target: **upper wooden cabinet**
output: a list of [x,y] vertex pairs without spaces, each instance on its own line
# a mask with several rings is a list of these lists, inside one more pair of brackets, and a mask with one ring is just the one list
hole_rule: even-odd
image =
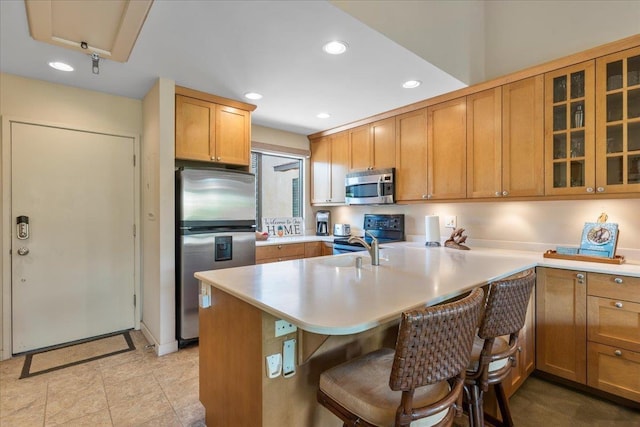
[[499,197],[503,195],[502,182],[502,88],[498,87],[471,95],[467,97],[467,197]]
[[401,201],[421,200],[428,198],[427,177],[427,108],[396,116],[396,200]]
[[467,137],[466,130],[466,98],[465,97],[428,107],[427,112],[427,199],[466,199],[466,141]]
[[311,200],[312,204],[339,204],[345,202],[345,177],[348,169],[349,147],[349,132],[342,132],[333,135],[321,138],[311,142],[311,177],[312,181],[311,186],[312,195]]
[[467,195],[471,198],[540,196],[544,194],[544,144],[543,119],[544,105],[543,76],[537,76],[467,96]]
[[545,74],[545,138],[546,154],[545,167],[546,185],[545,194],[552,195],[586,194],[595,192],[595,68],[594,61],[590,61]]
[[[213,102],[207,98],[212,98],[218,101],[225,101],[225,99],[183,88],[176,88],[175,121],[175,157],[179,159],[213,162],[231,165],[249,166],[250,162],[251,124],[250,111],[255,107],[248,104],[227,100],[236,105],[232,106]],[[201,95],[203,99],[177,93],[181,90],[197,95]],[[246,105],[246,109],[238,108]]]
[[640,191],[640,47],[596,59],[596,174],[597,192],[615,193],[634,192]]
[[367,170],[383,168],[391,168],[396,166],[395,151],[395,118],[391,117],[368,125],[358,127],[348,131],[349,135],[350,163],[350,170],[354,171],[361,170]]

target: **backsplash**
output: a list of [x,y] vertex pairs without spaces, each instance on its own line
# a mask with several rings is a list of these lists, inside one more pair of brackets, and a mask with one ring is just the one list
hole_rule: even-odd
[[464,228],[469,246],[475,246],[542,251],[553,248],[558,245],[579,245],[584,222],[594,222],[602,212],[606,212],[609,217],[608,221],[618,223],[620,230],[617,253],[635,260],[640,260],[640,198],[628,199],[571,200],[553,201],[516,201],[457,203],[433,203],[405,205],[400,204],[383,206],[343,206],[330,208],[332,223],[350,223],[353,235],[361,233],[364,213],[404,213],[407,240],[423,241],[425,232],[424,215],[440,215],[441,235],[443,242],[451,233],[451,229],[443,227],[445,215],[456,215],[458,227]]

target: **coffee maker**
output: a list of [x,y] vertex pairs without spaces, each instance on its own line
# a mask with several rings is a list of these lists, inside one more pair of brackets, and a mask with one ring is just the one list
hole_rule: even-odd
[[323,210],[316,212],[316,236],[328,236],[330,233],[330,211]]

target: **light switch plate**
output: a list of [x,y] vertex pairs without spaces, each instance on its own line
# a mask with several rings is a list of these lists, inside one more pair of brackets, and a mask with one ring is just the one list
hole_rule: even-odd
[[266,372],[268,378],[275,378],[281,375],[282,367],[282,354],[278,353],[266,356]]
[[285,320],[280,319],[282,320],[276,320],[275,323],[275,337],[283,336],[296,331],[297,327],[294,325]]
[[291,339],[284,341],[283,346],[283,364],[282,362],[283,370],[282,377],[288,378],[294,375],[296,371],[295,360],[296,349],[295,351],[296,344],[296,339]]

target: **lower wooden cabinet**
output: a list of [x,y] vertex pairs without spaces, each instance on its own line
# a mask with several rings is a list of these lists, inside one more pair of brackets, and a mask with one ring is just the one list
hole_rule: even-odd
[[640,403],[640,278],[616,275],[547,268],[538,268],[536,300],[536,369],[573,381]]
[[556,269],[552,268],[537,268],[536,297],[536,369],[579,383],[586,384],[586,272]]
[[588,342],[588,385],[595,388],[635,401],[640,402],[640,352],[629,351],[618,347],[609,346],[595,342]]
[[535,369],[535,331],[536,327],[535,316],[535,288],[534,286],[527,310],[526,318],[524,327],[520,331],[518,339],[518,351],[516,354],[516,364],[511,371],[510,381],[505,381],[503,385],[505,389],[505,393],[509,398],[518,389]]
[[295,243],[260,246],[256,246],[256,264],[260,264],[274,262],[314,257],[332,254],[332,245],[328,250],[326,245],[331,245],[331,243],[320,241],[315,242]]
[[587,287],[588,298],[587,313],[588,322],[587,385],[631,400],[640,402],[640,278],[594,273],[589,273]]

